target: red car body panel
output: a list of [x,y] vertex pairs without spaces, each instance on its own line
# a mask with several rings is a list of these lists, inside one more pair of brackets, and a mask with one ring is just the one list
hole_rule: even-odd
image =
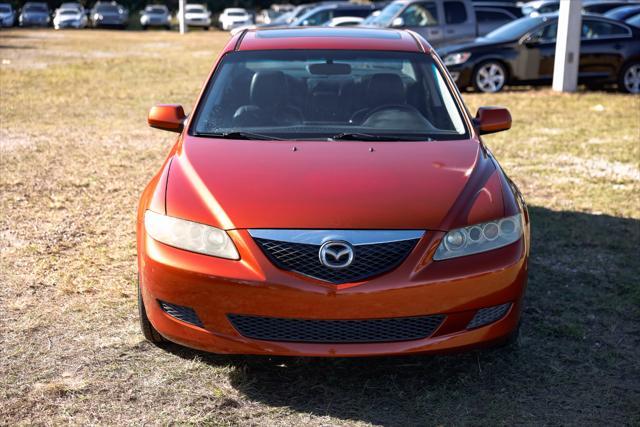
[[[518,326],[527,277],[529,245],[529,219],[524,202],[481,141],[465,108],[460,108],[472,136],[467,140],[434,142],[266,141],[230,140],[189,136],[184,130],[161,169],[146,188],[140,202],[137,221],[139,278],[144,307],[153,327],[167,339],[194,348],[221,353],[323,356],[354,356],[442,352],[488,345],[505,340]],[[336,285],[276,267],[262,252],[247,230],[252,228],[321,229],[425,229],[423,237],[402,264],[390,272],[359,282]],[[226,314],[238,314],[301,319],[370,319],[444,314],[447,318],[429,338],[409,341],[377,343],[335,344],[266,341],[246,338],[233,328]],[[222,259],[177,249],[154,240],[144,230],[144,212],[150,210],[227,230],[240,255],[240,261]],[[524,215],[524,237],[512,244],[485,253],[434,262],[433,256],[447,230],[496,219],[520,212]],[[423,39],[404,31],[395,40],[337,37],[292,37],[283,43],[282,39],[259,38],[254,32],[237,34],[220,55],[239,49],[359,49],[424,51],[444,67]],[[478,310],[510,302],[512,306],[502,319],[476,329],[465,329]],[[203,322],[202,328],[174,318],[160,308],[158,300],[193,308]],[[455,85],[447,74],[447,84],[460,106],[464,106]]]

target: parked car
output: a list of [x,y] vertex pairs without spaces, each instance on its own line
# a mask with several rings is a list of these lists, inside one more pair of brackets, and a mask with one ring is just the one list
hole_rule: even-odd
[[[211,12],[207,9],[206,5],[198,4],[187,4],[185,11],[185,22],[188,27],[199,27],[205,30],[209,30],[211,23]],[[178,20],[181,21],[181,17],[178,13]]]
[[20,26],[48,26],[51,21],[50,11],[47,4],[43,2],[26,2],[23,7],[19,16],[18,21]]
[[147,5],[141,13],[140,19],[140,23],[143,29],[146,30],[150,27],[160,27],[164,28],[168,30],[171,29],[170,14],[168,7],[164,5],[155,4],[153,5]]
[[16,17],[15,12],[10,4],[6,3],[0,3],[0,27],[11,27],[15,25]]
[[437,48],[443,45],[473,39],[478,35],[474,6],[470,0],[397,0],[386,6],[378,16],[371,20],[367,20],[367,25],[378,27],[405,28],[415,31],[427,39],[431,45]]
[[86,27],[88,20],[83,8],[81,11],[76,8],[60,8],[56,10],[54,15],[53,22],[54,29],[73,28],[77,29]]
[[408,32],[363,28],[304,28],[252,30],[226,45],[189,119],[180,105],[160,105],[149,111],[149,125],[181,134],[165,162],[141,195],[137,220],[139,310],[143,335],[152,342],[173,341],[209,352],[332,357],[410,354],[462,350],[517,341],[527,277],[529,249],[529,215],[523,197],[481,140],[481,135],[511,128],[511,115],[502,107],[480,108],[475,118],[470,115],[433,50],[423,38]]
[[635,27],[640,28],[640,14],[636,15],[635,15],[625,20],[625,24],[626,23]]
[[584,13],[600,14],[604,14],[609,11],[616,8],[629,5],[636,5],[640,4],[640,0],[584,0],[582,9]]
[[[470,43],[447,47],[440,52],[445,63],[461,89],[473,86],[476,90],[484,92],[496,92],[502,90],[506,84],[512,85],[525,84],[532,85],[549,84],[553,77],[557,27],[557,14],[525,17],[504,26]],[[625,24],[596,15],[582,15],[582,36],[579,67],[579,82],[589,85],[616,84],[623,92],[640,93],[640,30]]]
[[218,20],[220,26],[223,30],[228,31],[232,29],[240,26],[244,26],[253,24],[253,20],[249,14],[245,9],[239,8],[226,8],[219,16]]
[[323,4],[311,9],[289,25],[292,26],[318,26],[323,25],[334,18],[343,17],[360,17],[364,19],[375,10],[375,6],[370,4],[357,4],[346,2],[345,3]]
[[606,17],[612,19],[619,20],[623,21],[637,14],[640,14],[640,4],[635,5],[629,5],[616,8],[610,10],[603,15]]
[[90,13],[91,19],[91,23],[94,28],[104,27],[125,28],[128,26],[128,19],[129,17],[128,10],[116,2],[97,2],[92,9]]
[[323,3],[309,3],[296,6],[292,11],[283,14],[268,24],[250,25],[239,26],[231,30],[230,33],[232,36],[242,31],[251,29],[289,26],[301,16],[305,14],[310,10]]
[[280,12],[272,9],[263,9],[257,14],[256,19],[256,24],[269,24],[280,16],[285,13],[284,11]]
[[523,16],[520,8],[516,6],[503,7],[501,3],[495,2],[491,3],[488,2],[484,3],[474,4],[476,18],[478,29],[477,34],[480,36],[487,34],[497,28],[498,28]]
[[[615,8],[639,2],[636,0],[584,0],[582,4],[582,9],[583,13],[603,14],[608,11]],[[522,7],[523,16],[536,16],[549,13],[558,12],[560,5],[560,0],[536,0],[525,3]]]
[[57,10],[57,11],[68,10],[74,10],[82,13],[86,13],[85,9],[80,3],[76,2],[65,2],[60,5],[60,6]]
[[336,17],[325,23],[324,25],[329,27],[352,26],[357,26],[363,23],[364,19],[361,17],[343,16],[345,17]]

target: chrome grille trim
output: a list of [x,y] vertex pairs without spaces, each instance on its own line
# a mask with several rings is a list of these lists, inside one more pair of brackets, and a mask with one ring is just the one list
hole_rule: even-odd
[[352,246],[389,243],[406,240],[420,239],[424,234],[425,230],[324,230],[302,229],[249,229],[248,232],[254,238],[300,244],[320,245],[330,240],[340,240],[349,242]]

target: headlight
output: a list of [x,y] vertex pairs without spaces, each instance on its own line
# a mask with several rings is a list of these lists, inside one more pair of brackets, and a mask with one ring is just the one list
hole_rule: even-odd
[[469,52],[462,52],[458,53],[455,53],[448,55],[444,58],[444,63],[446,66],[453,65],[457,65],[465,63],[469,58],[472,54]]
[[217,228],[198,223],[160,214],[147,210],[145,213],[144,222],[147,233],[154,239],[171,246],[190,251],[222,258],[237,260],[239,259],[239,255],[235,246],[226,232]]
[[437,249],[433,259],[436,260],[441,260],[479,253],[499,248],[508,245],[517,241],[521,238],[523,231],[522,215],[518,214],[503,219],[452,230],[446,233]]

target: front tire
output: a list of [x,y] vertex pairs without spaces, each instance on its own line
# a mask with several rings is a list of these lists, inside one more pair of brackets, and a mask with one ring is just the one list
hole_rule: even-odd
[[635,62],[626,65],[622,70],[620,74],[618,84],[620,91],[628,93],[636,94],[640,94],[640,63]]
[[497,61],[487,61],[478,65],[473,72],[473,85],[476,90],[485,93],[495,93],[501,91],[507,83],[507,76],[508,76],[506,68],[503,64]]
[[142,297],[140,284],[138,282],[138,305],[140,325],[142,333],[146,340],[156,345],[165,342],[164,338],[163,338],[153,326],[147,316]]
[[209,28],[209,26],[206,26],[204,27],[203,28],[204,31],[209,31],[210,26]]

